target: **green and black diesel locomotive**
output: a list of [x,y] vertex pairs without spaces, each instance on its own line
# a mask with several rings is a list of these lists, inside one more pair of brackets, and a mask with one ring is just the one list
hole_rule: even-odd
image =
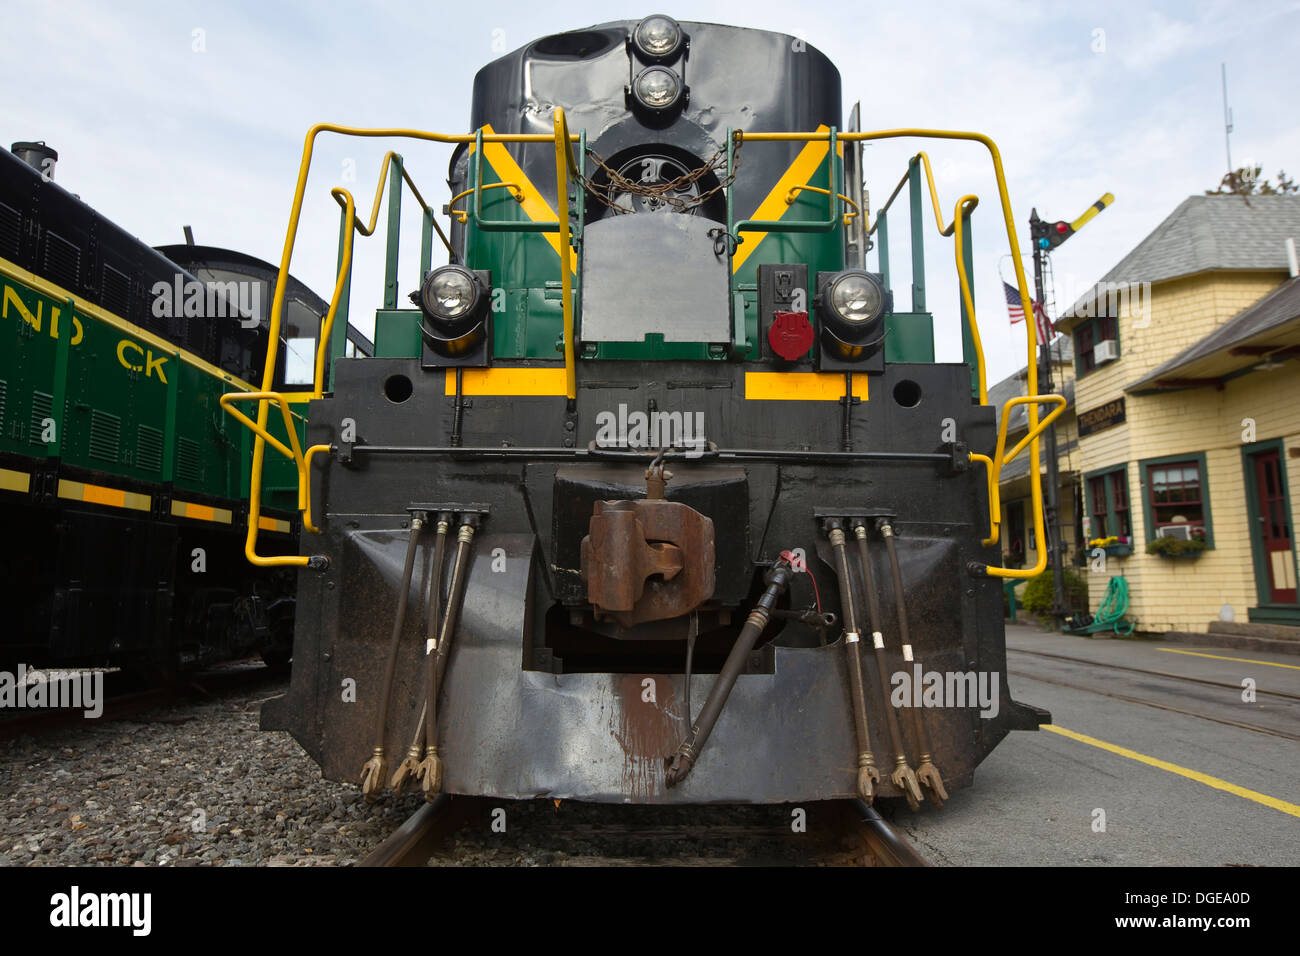
[[[793,36],[653,16],[544,37],[486,66],[476,77],[468,135],[318,126],[308,134],[281,274],[287,274],[316,136],[337,133],[451,143],[448,264],[431,266],[435,213],[410,183],[425,220],[420,282],[397,307],[395,208],[410,172],[389,153],[389,275],[372,358],[329,356],[309,410],[304,497],[321,533],[302,535],[292,687],[263,707],[263,727],[289,730],[333,780],[360,780],[369,798],[386,789],[617,802],[766,802],[880,796],[941,803],[1011,729],[1035,729],[1048,715],[1012,700],[1007,686],[1000,577],[1035,574],[996,568],[996,470],[1023,448],[1006,449],[986,395],[969,275],[971,196],[958,202],[951,226],[963,296],[964,362],[936,362],[919,237],[927,156],[918,153],[895,193],[911,184],[914,265],[910,309],[897,302],[888,273],[888,201],[869,225],[860,151],[863,140],[923,135],[987,144],[996,166],[1005,224],[1010,214],[997,148],[979,134],[905,130],[841,130],[840,74],[824,55]],[[346,288],[355,216],[351,195],[334,189],[342,212],[339,290]],[[1029,451],[1036,457],[1040,402],[1031,382]],[[260,403],[258,428],[274,417],[275,396]]]
[[[291,645],[294,581],[285,571],[251,568],[242,556],[252,437],[218,405],[225,392],[250,392],[267,353],[269,301],[277,273],[271,265],[241,253],[191,244],[153,250],[53,181],[54,151],[42,143],[20,143],[0,154],[0,326],[8,344],[0,351],[0,512],[9,545],[4,552],[0,589],[8,615],[0,639],[0,668],[113,664],[158,675],[260,650],[269,662],[287,663]],[[263,526],[273,551],[297,551],[297,473],[279,466],[266,478]],[[287,334],[314,339],[327,305],[302,284],[289,280]],[[287,371],[282,357],[274,376],[283,385]]]

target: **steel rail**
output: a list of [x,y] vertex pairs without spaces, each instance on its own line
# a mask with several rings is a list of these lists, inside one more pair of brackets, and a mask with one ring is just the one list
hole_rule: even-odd
[[870,849],[881,865],[893,867],[927,867],[931,865],[873,808],[858,798],[852,801],[861,818],[861,831]]
[[1100,690],[1064,681],[1011,670],[1009,667],[1006,674],[1016,677],[1063,687],[1179,714],[1280,738],[1300,741],[1300,735],[1226,718],[1215,717],[1170,705],[1112,692]]
[[398,867],[421,866],[426,863],[441,834],[438,825],[445,819],[450,800],[446,794],[440,794],[433,800],[423,804],[386,839],[366,856],[354,865],[360,867]]
[[[1239,693],[1242,689],[1241,685],[1209,679],[1132,667],[1123,665],[1079,658],[1039,651],[1033,651],[1008,647],[1009,652],[1017,653],[1126,671],[1151,676],[1155,676],[1231,689]],[[1291,700],[1300,701],[1300,695],[1290,694],[1285,692],[1268,690],[1257,687],[1255,692]]]

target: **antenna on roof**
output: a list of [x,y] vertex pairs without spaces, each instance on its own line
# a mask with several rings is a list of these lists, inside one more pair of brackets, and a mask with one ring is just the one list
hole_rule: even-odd
[[1226,63],[1221,63],[1222,86],[1223,92],[1225,135],[1225,147],[1227,159],[1227,171],[1230,175],[1234,170],[1232,165],[1230,149],[1230,135],[1233,130],[1232,113],[1228,105],[1226,78]]

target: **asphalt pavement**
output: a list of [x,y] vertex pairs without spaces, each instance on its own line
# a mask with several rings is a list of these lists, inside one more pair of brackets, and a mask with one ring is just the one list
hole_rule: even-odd
[[[1294,866],[1300,863],[1300,659],[1294,656],[1141,640],[1094,639],[1043,632],[1023,625],[1007,625],[1009,685],[1014,698],[1050,710],[1056,730],[1011,733],[977,770],[973,787],[955,793],[945,808],[898,812],[893,819],[936,865]],[[1254,702],[1242,700],[1246,679],[1253,681]]]

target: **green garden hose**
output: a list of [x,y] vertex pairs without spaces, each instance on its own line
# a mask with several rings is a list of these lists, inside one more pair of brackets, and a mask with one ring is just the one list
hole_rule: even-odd
[[[1111,576],[1093,623],[1112,627],[1117,635],[1127,636],[1133,632],[1136,622],[1124,622],[1123,619],[1128,607],[1128,586],[1125,578],[1121,575]],[[1121,625],[1127,623],[1127,630],[1121,631]]]

